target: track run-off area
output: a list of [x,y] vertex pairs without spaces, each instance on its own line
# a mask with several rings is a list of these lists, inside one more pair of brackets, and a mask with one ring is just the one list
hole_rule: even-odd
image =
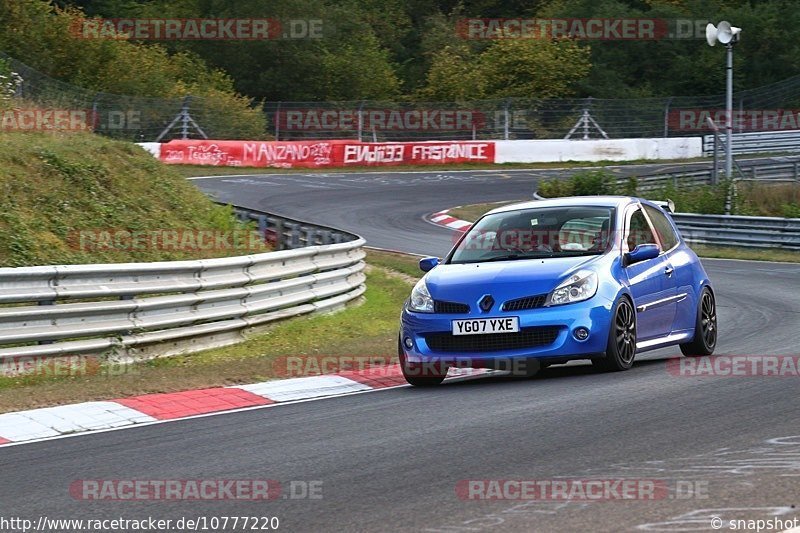
[[[699,531],[712,530],[712,518],[734,519],[800,518],[800,415],[797,408],[798,378],[782,376],[680,376],[670,371],[666,360],[681,356],[677,347],[641,354],[629,372],[597,374],[587,362],[551,367],[529,380],[497,376],[450,382],[433,389],[393,388],[381,391],[289,404],[5,448],[0,453],[0,516],[99,518],[123,517],[278,516],[281,531]],[[454,242],[454,231],[427,222],[426,215],[457,205],[531,198],[538,180],[571,174],[577,170],[533,170],[311,173],[223,176],[193,179],[195,184],[218,200],[352,231],[365,237],[370,246],[443,257]],[[720,328],[717,355],[799,355],[800,264],[707,259],[703,262],[716,288]],[[67,488],[76,479],[256,479],[322,482],[322,499],[288,497],[266,502],[234,501],[85,501],[72,497]],[[463,486],[474,480],[564,480],[656,480],[668,489],[655,499],[625,500],[476,501],[464,499]],[[605,168],[623,176],[677,168],[632,165]]]

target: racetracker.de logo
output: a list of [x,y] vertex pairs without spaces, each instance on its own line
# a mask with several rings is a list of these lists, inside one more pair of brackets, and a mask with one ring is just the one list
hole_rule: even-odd
[[376,130],[407,131],[469,131],[486,127],[486,118],[483,112],[474,110],[430,109],[330,109],[298,108],[277,111],[275,119],[280,130],[297,131],[355,130],[359,128],[367,131]]
[[180,251],[184,252],[237,251],[259,253],[271,250],[267,241],[274,240],[275,236],[255,230],[175,229],[133,230],[115,228],[107,229],[90,229],[73,231],[68,234],[67,241],[71,249],[86,252],[119,251]]
[[250,41],[284,39],[319,39],[323,37],[322,31],[323,23],[321,19],[300,19],[282,20],[267,18],[196,18],[174,19],[150,18],[114,18],[108,19],[94,18],[77,20],[70,27],[71,34],[80,39],[125,39],[161,41],[202,40],[239,40]]
[[274,359],[272,363],[272,371],[275,376],[286,377],[299,377],[319,375],[350,371],[368,371],[371,376],[393,376],[397,374],[396,357],[388,355],[368,355],[364,356],[352,355],[296,355],[294,356],[281,356]]
[[69,493],[72,498],[78,500],[141,501],[165,500],[170,501],[222,500],[259,501],[281,499],[304,500],[315,500],[322,499],[323,484],[321,480],[293,480],[283,483],[276,480],[260,479],[96,479],[94,480],[74,480],[69,487]]
[[[732,129],[739,131],[770,131],[793,130],[800,128],[800,109],[741,109],[731,112]],[[668,114],[668,127],[674,131],[710,131],[715,127],[720,129],[726,127],[729,113],[723,109],[673,109]]]
[[666,363],[667,370],[671,375],[679,377],[696,377],[700,376],[723,377],[747,377],[754,376],[777,377],[800,377],[800,356],[760,355],[717,355],[715,356],[689,357],[681,357],[668,359]]
[[567,18],[549,19],[527,18],[464,18],[456,22],[456,33],[460,38],[474,40],[519,39],[558,39],[599,40],[658,40],[674,36],[674,32],[670,32],[668,22],[664,19],[606,18]]
[[74,109],[54,109],[32,108],[24,108],[20,109],[8,109],[0,111],[0,130],[7,131],[91,131],[94,120],[94,115],[90,110]]
[[625,500],[659,500],[669,498],[670,488],[666,480],[656,479],[489,479],[482,480],[461,480],[457,482],[455,490],[458,498],[466,501],[495,500],[549,501],[602,501]]

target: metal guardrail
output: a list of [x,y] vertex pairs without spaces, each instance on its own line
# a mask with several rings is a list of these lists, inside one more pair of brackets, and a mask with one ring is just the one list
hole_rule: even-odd
[[[732,142],[733,154],[738,155],[746,154],[765,153],[796,152],[800,151],[800,130],[790,130],[788,131],[778,131],[743,133],[734,133],[732,136]],[[703,153],[707,156],[713,155],[713,134],[703,136]]]
[[[239,207],[234,207],[234,211],[239,220],[257,223],[259,233],[277,250],[295,249],[309,246],[334,244],[351,241],[359,238],[354,234],[330,227],[313,224],[283,216],[256,211]],[[228,205],[218,201],[219,205]]]
[[[684,240],[691,244],[697,244],[764,249],[777,249],[800,250],[800,218],[758,217],[751,216],[683,213],[670,213]],[[532,197],[537,200],[546,200],[535,191]]]
[[[761,163],[757,163],[750,165],[742,165],[737,168],[735,175],[737,181],[761,181],[779,183],[800,183],[800,157],[787,157],[785,161]],[[711,185],[714,181],[713,168],[687,171],[677,171],[660,174],[645,175],[637,178],[637,188],[641,191],[647,191],[657,189],[670,184],[676,186],[688,187],[702,185]],[[619,187],[626,184],[628,178],[617,178],[616,182]]]
[[[312,244],[301,248],[236,257],[170,262],[0,268],[0,357],[0,361],[9,358],[101,354],[114,360],[123,361],[189,352],[238,342],[245,331],[283,318],[337,309],[365,292],[363,237],[268,214],[236,208],[240,215],[298,226],[289,230],[289,244]],[[344,242],[326,244],[314,244],[326,235]]]
[[709,215],[676,213],[671,216],[681,232],[684,239],[691,244],[702,244],[706,245],[769,249],[779,248],[793,250],[800,250],[800,219],[769,217],[758,217],[731,215]]

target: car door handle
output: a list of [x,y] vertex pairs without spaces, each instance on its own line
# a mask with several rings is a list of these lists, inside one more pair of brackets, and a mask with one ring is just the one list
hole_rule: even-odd
[[664,271],[664,274],[669,277],[673,274],[674,270],[674,268],[670,267],[666,267]]

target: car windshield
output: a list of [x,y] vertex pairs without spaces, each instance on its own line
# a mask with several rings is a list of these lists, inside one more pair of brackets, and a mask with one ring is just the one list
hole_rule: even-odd
[[613,229],[614,209],[610,207],[561,206],[557,207],[538,207],[490,214],[480,219],[468,232],[451,253],[449,263],[471,263],[493,261],[503,261],[602,254],[607,248]]

